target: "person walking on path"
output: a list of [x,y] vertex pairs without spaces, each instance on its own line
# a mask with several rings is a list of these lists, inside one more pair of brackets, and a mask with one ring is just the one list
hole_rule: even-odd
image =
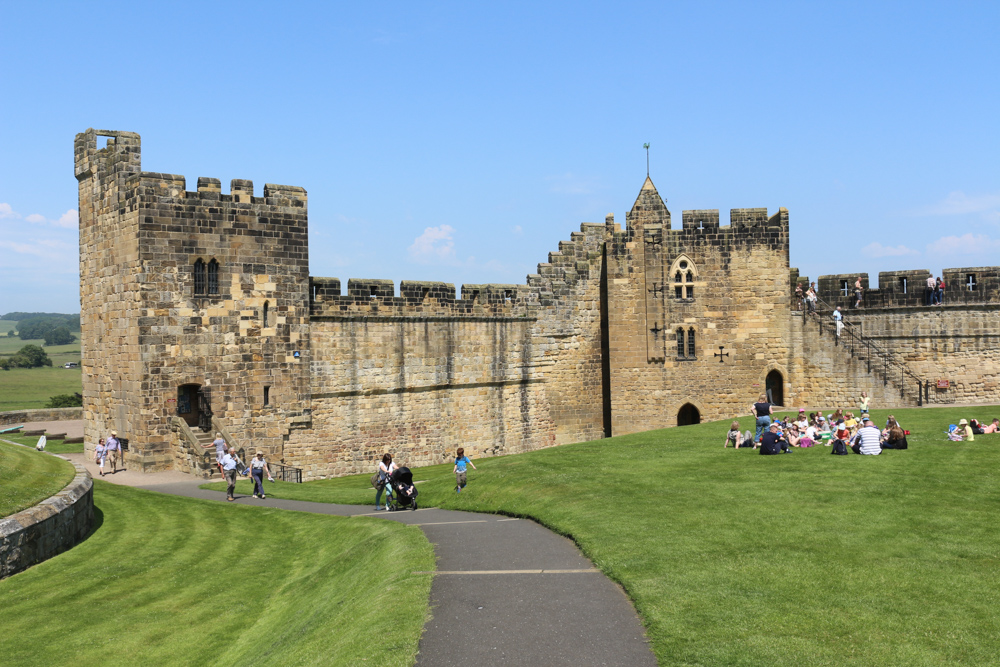
[[117,467],[120,448],[120,443],[117,437],[117,432],[112,429],[110,437],[106,438],[106,458],[109,459],[111,468],[113,474],[117,472]]
[[[385,453],[379,465],[378,482],[376,489],[375,511],[380,511],[389,507],[389,502],[392,497],[391,487],[387,488],[389,485],[389,477],[393,471],[399,467],[392,461],[392,457],[389,453]],[[380,506],[380,500],[384,491],[386,494],[386,504],[384,508]]]
[[95,463],[98,464],[100,476],[104,476],[104,469],[106,454],[106,442],[104,438],[100,438],[95,450]]
[[269,481],[273,482],[274,480],[265,461],[263,451],[257,450],[255,458],[251,459],[250,470],[254,485],[254,491],[253,498],[258,498],[258,495],[262,499],[266,498],[263,485],[263,477],[265,473]]
[[837,305],[837,307],[833,314],[833,318],[836,324],[836,337],[839,338],[841,334],[844,324],[843,323],[843,316],[841,312],[841,307]]
[[756,421],[756,429],[754,437],[754,449],[760,441],[762,431],[767,431],[772,421],[771,416],[773,412],[773,406],[768,402],[766,394],[760,394],[758,401],[752,405],[750,409],[751,415],[755,417]]
[[456,475],[456,493],[460,493],[463,488],[467,485],[467,466],[471,466],[475,471],[476,467],[472,462],[464,453],[464,448],[457,448],[454,471]]
[[221,465],[225,479],[227,483],[227,501],[234,501],[234,495],[237,473],[238,459],[233,448],[230,447],[226,454],[224,454]]
[[201,446],[205,449],[209,449],[214,446],[216,449],[216,460],[221,474],[222,470],[221,462],[228,449],[226,442],[221,433],[217,431],[215,440],[210,444]]

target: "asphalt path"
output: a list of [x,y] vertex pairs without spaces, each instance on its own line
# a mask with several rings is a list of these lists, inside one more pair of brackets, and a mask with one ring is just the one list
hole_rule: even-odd
[[[342,505],[244,496],[237,496],[235,503],[341,516],[369,516],[419,526],[434,546],[438,562],[431,590],[431,617],[420,640],[417,665],[429,667],[458,665],[553,666],[656,665],[639,618],[622,590],[592,565],[573,543],[534,522],[495,515],[426,508],[415,511],[375,512],[371,506]],[[224,493],[197,488],[205,481],[177,473],[142,475],[130,471],[103,478],[108,481],[175,495],[225,502]],[[81,455],[68,455],[89,467],[94,466]],[[373,627],[373,641],[377,641],[378,629]]]

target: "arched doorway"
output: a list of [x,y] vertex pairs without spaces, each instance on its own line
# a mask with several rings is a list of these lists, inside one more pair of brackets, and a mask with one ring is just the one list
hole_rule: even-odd
[[677,422],[678,426],[682,426],[696,424],[700,423],[700,412],[695,406],[689,403],[685,403],[680,409],[677,416]]
[[177,394],[177,416],[183,419],[191,428],[198,427],[205,431],[211,430],[212,409],[211,408],[209,387],[195,384],[186,384],[178,387]]
[[765,381],[766,392],[770,403],[780,406],[784,406],[783,383],[783,376],[778,370],[772,370],[767,375]]

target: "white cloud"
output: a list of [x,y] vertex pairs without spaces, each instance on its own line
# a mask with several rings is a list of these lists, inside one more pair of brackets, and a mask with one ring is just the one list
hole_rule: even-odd
[[893,246],[884,246],[877,242],[873,242],[861,249],[861,254],[866,257],[874,258],[919,255],[919,252],[903,245]]
[[66,228],[77,228],[79,225],[79,215],[77,209],[70,209],[63,214],[59,219],[52,223],[56,226]]
[[940,201],[925,207],[915,210],[913,214],[919,216],[953,216],[980,213],[992,218],[1000,216],[1000,193],[993,193],[974,196],[970,196],[961,191],[953,191]]
[[7,203],[0,203],[0,219],[19,219],[21,216],[17,212],[13,211],[12,207]]
[[47,221],[45,217],[36,213],[28,215],[25,219],[28,222],[32,224],[42,224]]
[[435,261],[453,261],[455,256],[453,235],[454,229],[448,225],[442,225],[437,227],[427,227],[421,235],[417,237],[408,249],[409,254],[414,260],[424,263],[429,263]]
[[0,240],[0,248],[5,248],[19,254],[25,254],[51,258],[52,254],[51,249],[45,247],[41,244],[20,243],[6,240]]
[[986,235],[967,233],[961,236],[945,236],[927,245],[927,254],[954,255],[976,255],[988,253],[1000,250],[1000,240],[992,239]]

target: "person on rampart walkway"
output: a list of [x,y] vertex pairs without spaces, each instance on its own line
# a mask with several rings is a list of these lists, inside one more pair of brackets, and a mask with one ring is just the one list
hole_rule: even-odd
[[758,401],[750,407],[750,414],[756,418],[756,429],[754,437],[754,446],[756,447],[760,439],[762,431],[766,431],[771,424],[772,419],[771,416],[773,412],[773,406],[768,402],[766,394],[760,394]]
[[936,279],[935,284],[934,301],[936,305],[943,305],[944,292],[946,287],[944,280],[940,276]]
[[854,291],[856,302],[854,307],[855,309],[860,308],[864,291],[862,283],[862,277],[859,275],[854,285]]
[[836,337],[839,338],[841,334],[844,324],[843,323],[843,316],[841,312],[841,307],[837,306],[832,316],[835,321],[836,325]]
[[227,501],[234,501],[234,494],[237,475],[238,458],[236,456],[235,451],[231,446],[223,457],[221,464],[224,476],[227,483]]
[[105,444],[106,448],[106,457],[110,463],[112,473],[116,473],[121,449],[120,443],[117,437],[117,432],[112,429],[110,436],[106,440]]
[[[382,460],[379,464],[378,479],[376,490],[375,510],[380,511],[389,507],[389,502],[392,496],[391,486],[389,486],[389,477],[393,471],[397,469],[397,465],[393,463],[391,454],[385,453]],[[386,494],[386,504],[384,508],[380,506],[380,500],[384,491]]]
[[263,499],[267,497],[264,493],[263,478],[265,473],[269,481],[273,482],[274,480],[265,461],[263,451],[258,450],[255,457],[251,461],[250,466],[250,470],[254,485],[254,491],[253,498],[259,498]]
[[936,281],[932,275],[926,279],[925,298],[925,305],[935,305]]
[[814,281],[810,286],[806,293],[806,300],[808,308],[808,312],[811,314],[815,314],[818,299]]

